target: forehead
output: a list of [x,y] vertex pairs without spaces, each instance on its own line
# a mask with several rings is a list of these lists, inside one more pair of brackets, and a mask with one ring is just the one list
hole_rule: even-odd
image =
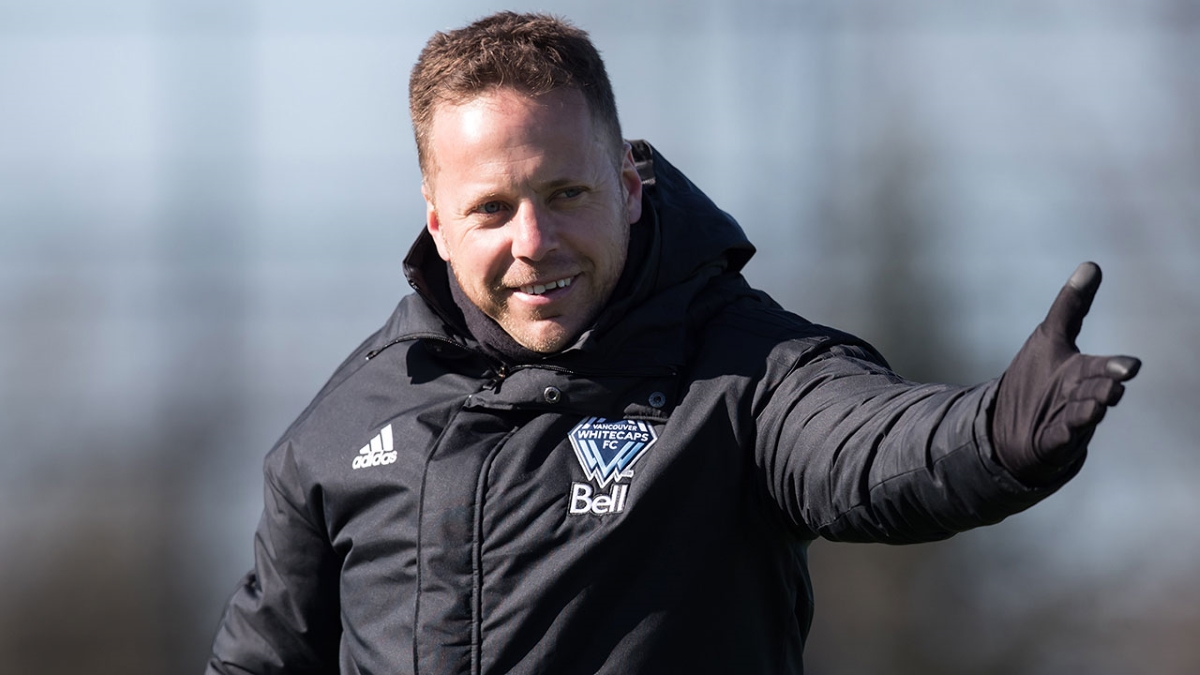
[[591,118],[586,101],[581,93],[573,89],[561,89],[542,94],[532,95],[509,87],[492,87],[470,97],[456,101],[445,101],[435,106],[431,120],[434,128],[466,122],[481,123],[503,126],[508,122],[518,123],[527,121],[542,127],[548,123],[591,127]]
[[604,154],[605,146],[582,93],[571,89],[557,90],[543,95],[531,96],[511,89],[494,88],[462,102],[440,104],[433,110],[428,141],[431,158],[430,169],[433,174],[473,172],[500,165],[536,161],[565,168],[571,164],[590,164]]

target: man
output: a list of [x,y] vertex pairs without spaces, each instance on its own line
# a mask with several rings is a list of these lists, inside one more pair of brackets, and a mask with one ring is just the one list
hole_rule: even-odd
[[878,352],[856,337],[804,321],[746,284],[739,271],[754,251],[739,227],[648,144],[623,142],[608,77],[586,34],[551,17],[502,13],[430,40],[413,71],[409,94],[427,207],[426,226],[404,263],[415,293],[346,361],[266,459],[266,507],[256,537],[256,565],[232,598],[215,641],[208,673],[799,673],[812,610],[805,549],[814,538],[900,543],[933,540],[999,520],[1047,496],[1078,472],[1092,431],[1140,366],[1136,358],[1081,356],[1073,343],[1101,278],[1095,264],[1080,266],[1003,377],[971,388],[909,382],[891,372]]

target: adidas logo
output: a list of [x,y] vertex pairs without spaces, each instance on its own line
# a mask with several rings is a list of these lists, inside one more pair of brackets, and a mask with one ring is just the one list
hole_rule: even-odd
[[392,428],[390,423],[371,439],[369,443],[362,448],[352,462],[352,468],[356,470],[363,468],[385,465],[395,462],[398,454],[394,450]]

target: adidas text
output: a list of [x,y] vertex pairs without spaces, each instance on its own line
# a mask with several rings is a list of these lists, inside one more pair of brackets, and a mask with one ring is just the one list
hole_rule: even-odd
[[615,483],[609,493],[595,495],[592,485],[585,483],[573,483],[569,510],[569,514],[579,514],[592,513],[598,515],[614,513],[619,513],[623,511],[629,486],[624,484]]
[[362,448],[352,462],[352,469],[356,469],[385,465],[395,462],[398,454],[394,450],[392,428],[390,424],[382,429],[379,434],[373,437],[369,443]]

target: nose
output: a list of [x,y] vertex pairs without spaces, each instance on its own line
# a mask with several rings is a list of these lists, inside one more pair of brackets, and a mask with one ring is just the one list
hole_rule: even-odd
[[512,253],[514,258],[538,261],[557,248],[557,240],[554,226],[549,217],[534,204],[523,201],[509,224],[512,229]]

